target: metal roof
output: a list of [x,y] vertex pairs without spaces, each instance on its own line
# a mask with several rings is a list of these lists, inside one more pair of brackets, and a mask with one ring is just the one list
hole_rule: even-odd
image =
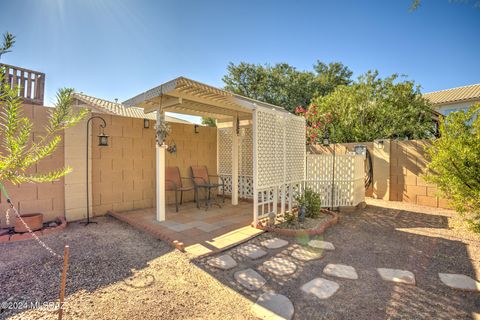
[[[138,118],[145,119],[156,120],[156,116],[152,113],[146,114],[142,108],[134,107],[127,107],[122,104],[102,99],[87,95],[83,93],[74,93],[74,97],[80,101],[86,104],[97,112],[101,113],[114,115],[133,118]],[[165,121],[175,123],[189,124],[193,124],[191,122],[173,117],[169,116],[165,116]]]
[[259,107],[276,110],[280,112],[289,113],[284,108],[249,98],[193,80],[183,77],[179,77],[144,92],[134,97],[123,102],[124,105],[131,107],[142,107],[146,113],[152,112],[161,107],[162,110],[193,115],[212,117],[219,119],[228,119],[233,116],[237,116],[241,119],[246,119],[251,118],[252,111]]
[[426,93],[423,96],[427,99],[434,105],[438,105],[454,103],[459,102],[466,102],[471,101],[480,100],[480,83],[471,85],[432,92]]

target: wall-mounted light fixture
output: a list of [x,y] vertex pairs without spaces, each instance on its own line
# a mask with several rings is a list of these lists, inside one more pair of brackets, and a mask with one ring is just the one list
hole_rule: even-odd
[[150,120],[145,118],[143,122],[143,127],[146,129],[150,128]]
[[198,129],[199,127],[198,123],[197,125],[196,123],[194,126],[194,133],[197,134],[199,133]]
[[384,140],[376,140],[375,142],[375,146],[379,149],[384,149]]
[[329,131],[327,130],[325,130],[324,136],[322,142],[323,146],[327,147],[328,146],[330,145],[330,140]]

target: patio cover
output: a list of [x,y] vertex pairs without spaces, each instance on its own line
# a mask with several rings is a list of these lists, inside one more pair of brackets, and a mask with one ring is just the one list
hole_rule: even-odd
[[[183,77],[179,77],[142,93],[123,102],[126,107],[142,107],[145,113],[157,112],[157,123],[164,121],[164,112],[170,112],[214,118],[219,122],[229,122],[234,127],[231,131],[232,140],[231,157],[232,205],[238,205],[239,177],[239,140],[238,133],[240,122],[251,121],[253,130],[253,163],[254,195],[254,221],[257,222],[259,217],[264,218],[271,212],[277,213],[277,202],[282,202],[281,213],[285,213],[286,201],[291,209],[293,191],[300,189],[299,184],[304,180],[305,168],[305,120],[288,112],[283,108],[233,93]],[[157,145],[157,220],[161,221],[165,220],[165,192],[164,188],[165,148]]]

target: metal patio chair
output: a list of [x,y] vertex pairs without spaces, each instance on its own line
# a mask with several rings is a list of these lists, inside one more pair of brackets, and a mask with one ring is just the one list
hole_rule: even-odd
[[[191,178],[181,177],[179,167],[165,167],[165,191],[175,191],[175,198],[176,212],[179,211],[178,192],[180,192],[180,204],[183,204],[183,192],[194,190],[195,194],[196,192],[194,186],[184,186],[182,180],[189,180]],[[195,199],[197,198],[195,195]]]
[[[197,208],[200,208],[199,199],[199,190],[204,188],[205,192],[205,200],[206,209],[207,211],[210,205],[211,195],[211,190],[214,189],[222,188],[222,192],[223,204],[225,201],[225,184],[223,178],[217,175],[209,175],[208,170],[206,166],[191,166],[191,175],[192,183],[195,189],[195,195],[197,204]],[[221,207],[220,203],[217,202],[218,190],[215,194],[214,200],[215,204]],[[212,182],[210,178],[216,178],[217,182]]]

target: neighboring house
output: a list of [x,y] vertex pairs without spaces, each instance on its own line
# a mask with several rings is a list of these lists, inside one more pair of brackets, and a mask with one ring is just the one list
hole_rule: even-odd
[[[86,95],[82,93],[74,93],[75,100],[74,101],[74,105],[81,107],[85,107],[93,112],[114,115],[132,118],[138,118],[142,119],[156,120],[155,113],[151,113],[145,114],[143,108],[133,107],[126,107],[122,104],[117,102],[113,102],[90,96]],[[165,117],[165,121],[170,123],[189,124],[194,124],[188,121],[167,115]]]
[[454,88],[438,91],[426,93],[424,95],[432,104],[435,110],[443,115],[447,115],[452,112],[460,110],[467,110],[471,106],[476,103],[480,103],[480,83],[472,85]]

